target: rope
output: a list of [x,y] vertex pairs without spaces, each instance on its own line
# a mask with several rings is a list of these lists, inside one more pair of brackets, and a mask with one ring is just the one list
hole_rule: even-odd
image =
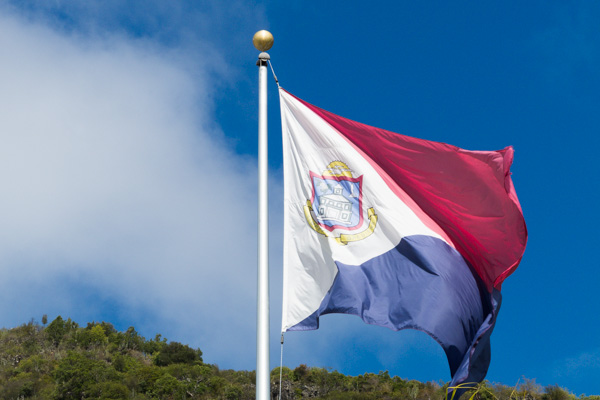
[[281,400],[282,392],[282,378],[283,358],[283,349],[284,339],[284,335],[282,332],[281,338],[281,342],[280,361],[280,367],[279,386],[279,395],[278,400]]
[[273,68],[272,63],[269,59],[269,65],[271,69],[273,76],[278,87],[279,88],[281,88],[279,84],[279,82]]

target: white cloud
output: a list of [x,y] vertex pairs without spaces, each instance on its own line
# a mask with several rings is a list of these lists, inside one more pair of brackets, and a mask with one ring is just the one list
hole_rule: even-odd
[[[598,382],[597,378],[600,373],[600,348],[594,346],[585,351],[566,357],[556,359],[544,370],[546,378],[544,384],[549,385],[559,384],[564,387],[564,382],[570,382],[566,385],[571,389],[579,387],[581,391],[586,390],[588,395],[598,393]],[[585,393],[578,392],[583,397]]]
[[600,372],[600,348],[596,348],[589,351],[583,352],[573,357],[566,358],[560,362],[556,362],[554,366],[554,371],[553,375],[559,378],[568,377],[582,377],[583,380],[590,376],[597,376],[598,372]]
[[209,361],[233,367],[252,368],[254,337],[256,227],[256,164],[231,152],[211,117],[213,85],[209,84],[208,71],[190,73],[190,68],[161,47],[115,35],[94,38],[61,33],[41,23],[6,14],[0,16],[0,143],[0,272],[0,309],[4,326],[22,323],[44,314],[98,320],[109,311],[143,330],[159,332],[171,339],[210,349]]

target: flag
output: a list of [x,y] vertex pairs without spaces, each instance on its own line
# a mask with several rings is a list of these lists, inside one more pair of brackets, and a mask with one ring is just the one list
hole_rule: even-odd
[[409,137],[349,120],[316,107],[280,89],[284,158],[284,259],[282,332],[318,329],[320,316],[330,313],[345,313],[359,316],[367,323],[398,330],[410,328],[426,332],[442,346],[448,359],[452,378],[451,387],[479,382],[485,377],[490,361],[490,338],[501,303],[501,284],[518,266],[526,245],[527,233],[522,211],[510,175],[513,153],[512,146],[498,151],[467,151],[451,145]]

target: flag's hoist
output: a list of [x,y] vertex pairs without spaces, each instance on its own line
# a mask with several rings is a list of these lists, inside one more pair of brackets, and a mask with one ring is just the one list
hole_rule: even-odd
[[283,132],[285,189],[284,202],[284,283],[282,331],[318,329],[320,315],[331,313],[345,313],[360,316],[365,322],[397,330],[411,328],[426,332],[442,346],[447,356],[452,377],[451,387],[479,382],[485,377],[490,361],[490,338],[501,303],[500,284],[519,264],[525,248],[527,235],[525,223],[509,172],[514,150],[510,147],[497,151],[468,151],[447,144],[412,138],[348,120],[311,105],[280,89]]

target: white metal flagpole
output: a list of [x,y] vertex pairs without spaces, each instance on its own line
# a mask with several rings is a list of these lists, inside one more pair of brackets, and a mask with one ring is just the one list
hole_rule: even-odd
[[267,117],[267,66],[270,56],[265,52],[273,46],[273,37],[269,31],[261,30],[254,35],[253,44],[261,52],[257,62],[259,69],[259,115],[258,134],[259,138],[258,151],[258,176],[258,262],[257,309],[257,356],[256,379],[256,400],[270,400],[269,340],[269,278],[268,255],[268,140]]

